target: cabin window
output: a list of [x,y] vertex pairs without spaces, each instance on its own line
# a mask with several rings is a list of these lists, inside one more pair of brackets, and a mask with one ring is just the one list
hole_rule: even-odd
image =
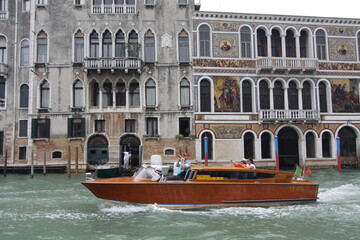
[[222,180],[229,179],[233,180],[244,179],[255,179],[253,178],[259,179],[274,178],[276,174],[266,173],[255,172],[235,171],[199,171],[196,175],[196,179],[201,180],[207,180],[205,179],[212,180]]

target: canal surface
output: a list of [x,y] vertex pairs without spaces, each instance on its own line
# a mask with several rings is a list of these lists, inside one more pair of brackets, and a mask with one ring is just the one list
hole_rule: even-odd
[[167,210],[151,206],[139,206],[105,203],[95,197],[79,183],[86,177],[82,174],[69,178],[64,174],[49,174],[45,176],[39,174],[32,178],[27,175],[10,175],[6,177],[0,176],[0,240],[36,240],[40,239],[73,240],[90,240],[149,239],[153,240],[172,239],[297,239],[356,240],[360,239],[360,170],[344,170],[339,172],[334,169],[313,170],[314,177],[308,179],[320,182],[319,199],[317,203],[299,205],[264,207],[240,207],[194,210]]

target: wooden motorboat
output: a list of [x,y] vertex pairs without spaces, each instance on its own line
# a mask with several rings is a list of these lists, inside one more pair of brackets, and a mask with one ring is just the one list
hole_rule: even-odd
[[138,204],[156,204],[160,207],[175,209],[234,206],[245,205],[261,205],[312,202],[316,201],[317,197],[319,184],[306,180],[293,178],[294,173],[281,171],[258,169],[248,169],[233,167],[193,167],[187,173],[184,180],[172,180],[169,178],[165,180],[161,180],[161,176],[157,174],[153,168],[146,167],[142,167],[135,173],[133,177],[101,179],[89,179],[81,183],[87,188],[97,197],[106,200]]

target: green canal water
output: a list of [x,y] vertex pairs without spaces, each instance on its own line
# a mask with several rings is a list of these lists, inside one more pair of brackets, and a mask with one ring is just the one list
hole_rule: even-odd
[[275,206],[269,207],[243,207],[217,208],[197,210],[168,210],[159,208],[153,205],[149,206],[140,206],[105,203],[95,197],[79,183],[86,178],[83,174],[69,178],[62,174],[37,175],[33,178],[27,175],[14,175],[0,176],[0,240],[35,240],[39,239],[74,240],[90,240],[149,239],[153,240],[172,239],[309,239],[343,240],[360,239],[360,170],[343,170],[339,172],[333,169],[313,170],[314,176],[310,179],[320,183],[319,198],[318,202],[302,205]]

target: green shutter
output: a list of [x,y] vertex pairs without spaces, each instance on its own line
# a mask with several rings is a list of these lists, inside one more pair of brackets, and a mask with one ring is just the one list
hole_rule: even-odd
[[45,119],[46,129],[45,138],[50,138],[50,119],[48,118]]
[[81,137],[85,137],[85,118],[81,118]]
[[32,119],[31,132],[31,138],[37,138],[37,119]]
[[71,129],[72,131],[72,118],[68,118],[68,122],[67,135],[68,138],[71,138],[72,136],[71,131],[72,133]]

